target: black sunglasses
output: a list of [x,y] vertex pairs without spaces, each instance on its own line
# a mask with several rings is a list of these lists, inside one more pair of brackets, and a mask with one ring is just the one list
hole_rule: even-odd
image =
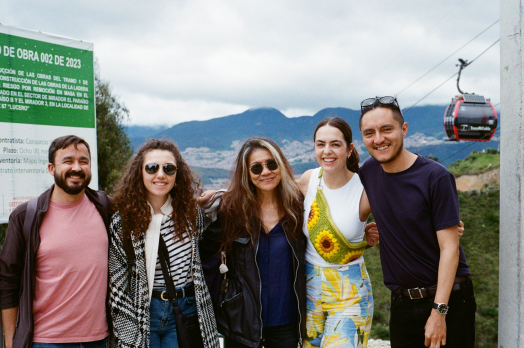
[[[171,176],[175,175],[177,171],[177,166],[173,164],[163,164],[162,167],[163,171],[166,175]],[[160,165],[156,163],[148,163],[150,164],[146,164],[144,168],[146,172],[147,173],[151,175],[155,174],[159,171]]]
[[266,166],[270,171],[274,171],[278,168],[278,164],[277,162],[274,158],[270,158],[264,164],[256,162],[251,165],[250,170],[254,175],[258,175],[262,173],[264,166]]
[[386,106],[393,106],[399,109],[400,111],[400,108],[397,100],[396,97],[388,96],[384,96],[382,97],[368,98],[363,100],[361,103],[361,111],[364,111],[363,110],[374,106],[378,103],[379,105]]

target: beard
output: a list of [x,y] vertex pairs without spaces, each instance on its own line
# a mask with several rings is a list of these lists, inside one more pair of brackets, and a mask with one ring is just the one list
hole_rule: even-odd
[[[91,174],[86,175],[83,171],[70,171],[62,175],[56,172],[54,176],[55,180],[55,184],[68,194],[73,195],[79,194],[83,190],[88,186],[91,180]],[[69,185],[67,183],[67,178],[71,176],[78,176],[84,180],[82,183]]]

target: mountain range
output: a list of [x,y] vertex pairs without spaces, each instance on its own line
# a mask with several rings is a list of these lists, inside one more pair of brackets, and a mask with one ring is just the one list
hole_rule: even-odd
[[[177,143],[185,158],[202,177],[204,184],[209,185],[218,180],[218,185],[223,184],[219,178],[225,178],[233,163],[239,147],[243,140],[251,136],[266,136],[277,142],[292,165],[296,174],[300,174],[307,169],[315,167],[316,163],[313,150],[313,133],[317,125],[323,118],[337,116],[347,121],[353,131],[353,141],[363,161],[369,156],[363,145],[358,125],[360,110],[339,107],[322,109],[313,116],[287,117],[276,108],[262,108],[250,109],[242,113],[201,121],[183,122],[171,127],[127,126],[126,131],[135,149],[149,138],[169,138]],[[443,116],[446,106],[442,105],[413,107],[403,114],[409,126],[408,133],[404,143],[406,148],[418,154],[437,158],[445,165],[464,158],[473,150],[481,151],[487,147],[499,148],[499,132],[488,142],[451,142],[446,140],[443,124]]]

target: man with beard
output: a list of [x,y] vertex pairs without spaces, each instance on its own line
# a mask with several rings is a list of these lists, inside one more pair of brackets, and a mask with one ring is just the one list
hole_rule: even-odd
[[108,224],[107,197],[104,192],[91,190],[88,186],[91,179],[91,160],[89,144],[84,140],[72,134],[55,139],[50,145],[48,170],[55,180],[55,184],[40,196],[19,206],[11,213],[4,245],[0,255],[0,305],[7,347],[62,347],[66,344],[74,343],[78,346],[96,348],[105,346],[105,339],[108,335],[108,325],[106,315],[108,245],[107,228]]
[[464,253],[458,239],[459,209],[458,197],[454,177],[447,169],[438,163],[408,151],[402,145],[408,129],[396,99],[392,96],[365,99],[361,104],[360,128],[366,148],[371,156],[358,171],[370,203],[373,215],[380,233],[380,253],[385,285],[392,291],[391,296],[390,336],[392,347],[441,347],[474,347],[474,325],[476,306],[469,270]]

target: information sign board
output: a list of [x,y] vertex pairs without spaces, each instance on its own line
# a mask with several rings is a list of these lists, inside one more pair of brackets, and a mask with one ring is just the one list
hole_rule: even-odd
[[7,222],[10,213],[15,207],[31,198],[39,195],[53,184],[54,179],[48,172],[48,149],[53,139],[63,135],[74,134],[83,138],[89,143],[92,156],[92,179],[90,187],[98,188],[97,166],[96,123],[93,59],[93,44],[49,34],[6,26],[0,24],[0,215],[0,223]]

